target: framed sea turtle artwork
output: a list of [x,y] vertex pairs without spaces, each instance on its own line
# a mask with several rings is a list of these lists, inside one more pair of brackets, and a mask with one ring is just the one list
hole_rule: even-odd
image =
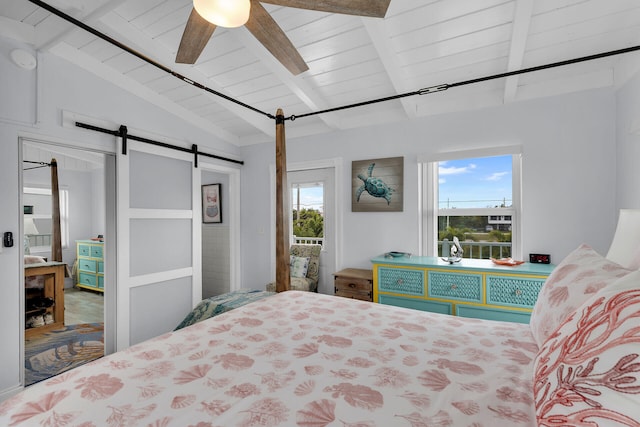
[[208,184],[206,185],[202,185],[202,223],[222,223],[221,189],[221,184]]
[[404,161],[403,157],[386,158],[352,161],[352,212],[403,212],[403,171]]

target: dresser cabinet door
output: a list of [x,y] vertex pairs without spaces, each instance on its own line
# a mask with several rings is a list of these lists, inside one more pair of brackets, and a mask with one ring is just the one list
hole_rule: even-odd
[[453,315],[453,309],[452,304],[448,303],[410,298],[406,298],[387,295],[379,295],[379,299],[378,302],[382,304],[390,305],[424,311]]

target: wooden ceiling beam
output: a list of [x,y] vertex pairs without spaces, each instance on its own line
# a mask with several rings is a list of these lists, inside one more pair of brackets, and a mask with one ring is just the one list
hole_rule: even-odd
[[[363,24],[377,52],[384,67],[397,94],[408,92],[415,88],[408,88],[406,83],[407,79],[404,75],[400,66],[400,62],[391,43],[391,39],[385,26],[384,21],[376,19],[362,18]],[[403,107],[404,111],[409,118],[413,118],[417,117],[416,110],[416,102],[406,98],[400,100]]]
[[[36,50],[46,51],[65,39],[69,35],[75,31],[83,31],[72,24],[54,15],[51,15],[36,26]],[[111,0],[94,9],[83,17],[79,18],[84,23],[90,26],[94,24],[105,15],[111,12],[127,0]],[[65,23],[61,28],[60,22]]]
[[[508,72],[518,70],[523,68],[524,57],[533,11],[533,6],[534,0],[517,0],[512,27],[512,33],[507,70]],[[503,102],[506,104],[515,101],[519,82],[519,75],[506,78],[504,91]]]

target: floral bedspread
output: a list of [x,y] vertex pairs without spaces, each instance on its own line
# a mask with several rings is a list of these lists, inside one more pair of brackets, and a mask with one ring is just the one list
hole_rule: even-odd
[[537,349],[527,325],[459,318],[312,293],[289,291],[265,298],[177,331],[169,333],[75,369],[29,388],[0,405],[0,426],[76,426],[80,427],[153,426],[203,427],[256,426],[353,427],[426,426],[487,427],[500,425],[535,426],[532,387],[532,368]]

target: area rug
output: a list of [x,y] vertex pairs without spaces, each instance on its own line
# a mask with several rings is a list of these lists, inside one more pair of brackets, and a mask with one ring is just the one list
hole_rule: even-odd
[[87,323],[85,324],[68,325],[63,328],[45,332],[41,335],[25,340],[25,387],[61,373],[101,357],[104,355],[104,340],[103,323]]

